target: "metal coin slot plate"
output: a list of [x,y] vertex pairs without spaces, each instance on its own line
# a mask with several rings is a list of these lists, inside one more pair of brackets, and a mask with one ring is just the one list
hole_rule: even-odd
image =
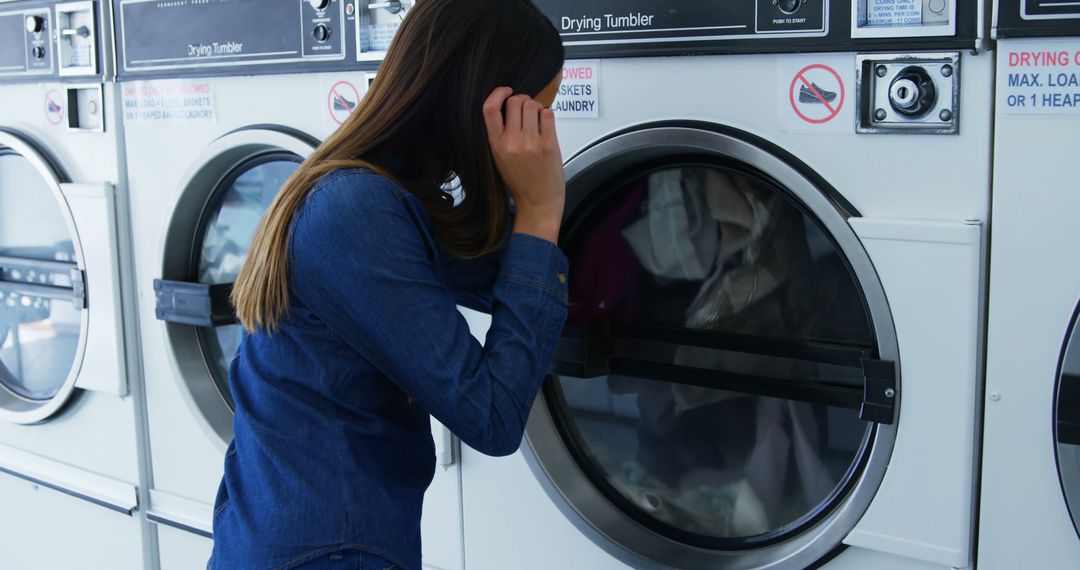
[[94,3],[89,1],[58,4],[56,9],[57,30],[56,34],[59,58],[59,71],[61,76],[79,76],[94,75],[97,71],[97,30]]
[[[856,83],[859,102],[857,117],[857,132],[864,134],[929,134],[954,135],[959,133],[959,89],[960,53],[933,53],[929,54],[874,54],[857,56]],[[905,82],[904,76],[914,72],[930,78],[936,95],[933,105],[925,112],[914,116],[900,112],[894,103],[900,103],[894,99],[904,89],[898,89],[899,82]]]

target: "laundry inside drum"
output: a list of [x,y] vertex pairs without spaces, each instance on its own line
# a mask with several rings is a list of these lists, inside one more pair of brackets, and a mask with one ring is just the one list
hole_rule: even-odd
[[585,377],[559,375],[546,387],[547,400],[564,438],[584,473],[615,505],[642,524],[685,543],[716,547],[771,541],[800,530],[837,504],[861,467],[872,426],[861,420],[857,409],[753,390],[732,391],[709,386],[701,377],[781,379],[794,385],[832,386],[861,391],[863,379],[860,369],[806,358],[724,348],[724,338],[801,347],[829,346],[873,353],[874,339],[864,302],[848,264],[827,232],[794,198],[768,179],[726,165],[692,163],[655,167],[601,189],[573,215],[564,245],[571,263],[569,327],[635,330],[636,338],[609,337],[610,350],[644,364],[649,374],[637,375],[632,368]]

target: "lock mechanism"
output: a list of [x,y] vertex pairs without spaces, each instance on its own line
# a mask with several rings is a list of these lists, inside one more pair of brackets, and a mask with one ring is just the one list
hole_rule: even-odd
[[867,134],[958,134],[959,102],[959,53],[948,54],[862,55],[857,57],[857,89],[859,97],[857,132]]

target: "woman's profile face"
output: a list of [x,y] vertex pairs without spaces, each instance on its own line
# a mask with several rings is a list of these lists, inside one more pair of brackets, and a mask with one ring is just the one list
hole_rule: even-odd
[[546,108],[550,108],[554,101],[558,93],[562,78],[561,70],[560,72],[534,99]]

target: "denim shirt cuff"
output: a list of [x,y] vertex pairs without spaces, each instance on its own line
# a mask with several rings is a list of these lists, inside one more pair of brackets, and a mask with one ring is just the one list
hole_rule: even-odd
[[546,240],[528,234],[512,233],[509,239],[501,259],[501,269],[498,281],[536,288],[547,293],[565,305],[568,298],[568,261],[564,253],[554,244]]

